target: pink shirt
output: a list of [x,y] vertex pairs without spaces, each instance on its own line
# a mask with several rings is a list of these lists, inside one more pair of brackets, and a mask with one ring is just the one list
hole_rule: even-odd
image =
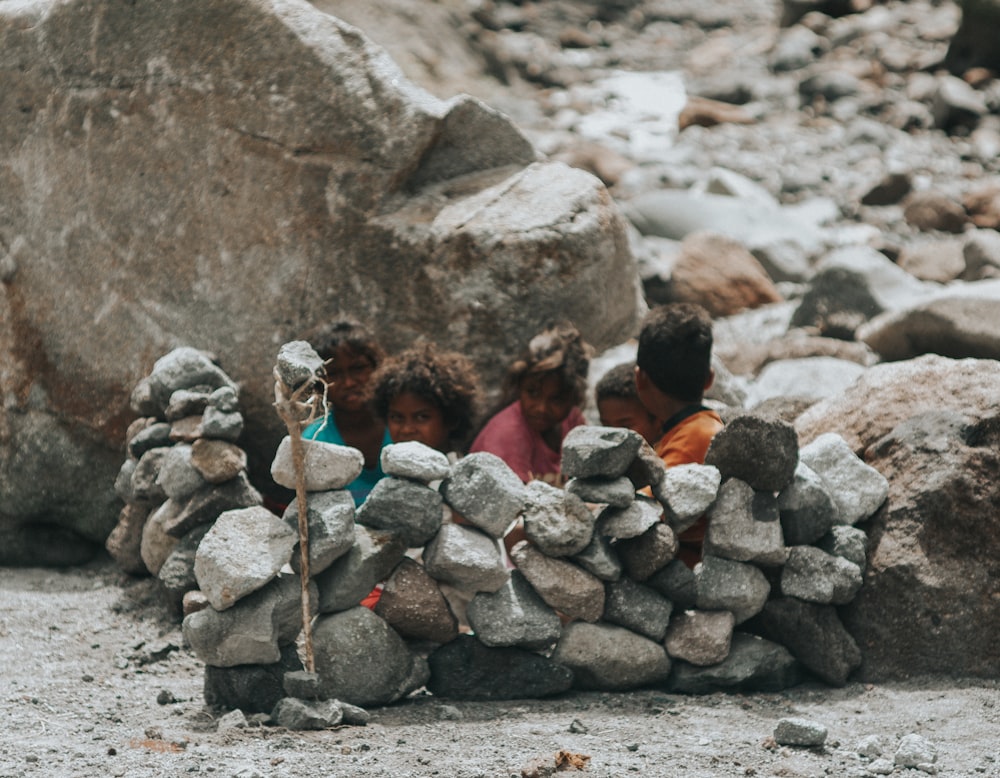
[[[561,451],[553,451],[543,440],[540,434],[528,426],[519,401],[515,401],[493,416],[473,441],[470,452],[484,451],[492,453],[502,458],[525,483],[534,478],[553,482],[560,471]],[[580,408],[574,406],[561,425],[560,442],[569,430],[586,423]]]

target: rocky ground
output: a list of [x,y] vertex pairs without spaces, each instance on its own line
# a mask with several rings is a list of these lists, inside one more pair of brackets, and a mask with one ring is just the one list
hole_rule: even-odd
[[[127,578],[106,559],[81,569],[0,569],[0,721],[0,776],[172,776],[210,772],[226,778],[261,776],[441,776],[459,778],[547,775],[561,752],[589,757],[583,774],[609,778],[634,774],[645,776],[870,776],[872,742],[879,746],[890,763],[904,735],[919,734],[937,750],[933,768],[942,776],[1000,776],[1000,682],[929,679],[886,685],[850,684],[841,690],[810,684],[774,694],[683,696],[648,690],[625,694],[575,693],[543,701],[451,702],[424,695],[372,712],[370,724],[315,732],[292,732],[273,727],[251,726],[227,729],[220,711],[207,710],[201,697],[202,666],[184,645],[178,626],[160,606],[150,581]],[[771,738],[780,719],[800,716],[826,726],[829,738],[822,748],[777,747]]]
[[[201,700],[202,666],[186,647],[175,619],[161,608],[153,581],[130,579],[104,560],[73,570],[0,569],[0,776],[170,776],[208,771],[224,776],[543,776],[555,766],[559,752],[585,757],[585,775],[796,776],[867,775],[889,766],[874,759],[878,747],[889,764],[904,735],[920,734],[937,750],[933,771],[946,776],[1000,776],[1000,682],[942,678],[834,689],[810,684],[775,694],[681,696],[650,690],[626,694],[575,693],[554,700],[493,703],[448,702],[424,695],[373,713],[370,724],[307,734],[254,725],[231,728]],[[682,72],[689,93],[739,103],[739,120],[667,134],[657,160],[609,126],[594,163],[620,200],[658,185],[687,187],[713,166],[723,165],[756,181],[784,205],[824,196],[834,202],[844,234],[860,231],[892,256],[917,236],[898,206],[863,206],[861,197],[893,170],[906,169],[914,184],[958,198],[1000,174],[996,113],[977,127],[938,131],[921,95],[959,20],[957,6],[946,2],[889,3],[840,20],[817,17],[791,35],[778,27],[781,5],[768,1],[603,3],[618,10],[598,19],[590,2],[466,3],[441,1],[388,17],[367,31],[407,66],[407,72],[439,95],[467,90],[510,114],[545,153],[581,156],[592,127],[581,119],[593,110],[586,84],[620,69]],[[827,745],[819,748],[778,747],[771,739],[778,721],[789,716],[805,717],[828,727]],[[806,101],[799,90],[806,74],[845,73],[827,89],[849,93],[829,101],[818,86]],[[364,27],[368,4],[316,2]],[[483,60],[470,53],[469,40],[489,55]],[[407,23],[414,29],[410,43],[400,42]],[[440,18],[440,36],[427,33]]]

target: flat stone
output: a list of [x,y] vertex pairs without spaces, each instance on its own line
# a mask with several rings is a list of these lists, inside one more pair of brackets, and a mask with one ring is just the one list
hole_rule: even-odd
[[838,525],[831,528],[829,532],[816,543],[817,547],[833,555],[842,557],[854,563],[863,573],[867,564],[867,550],[868,536],[864,531],[856,527],[844,525]]
[[889,483],[883,475],[856,456],[843,438],[836,433],[823,433],[800,450],[801,460],[819,476],[839,508],[838,519],[840,523],[853,525],[875,513],[888,497]]
[[403,478],[387,477],[378,481],[366,499],[358,509],[356,518],[358,522],[370,527],[396,533],[407,547],[414,548],[423,546],[435,536],[441,527],[443,515],[443,497],[435,490],[423,484]]
[[572,556],[570,560],[601,580],[608,581],[616,581],[621,577],[623,570],[622,564],[609,540],[595,533],[590,544],[581,552]]
[[241,598],[259,589],[269,582],[289,560],[298,535],[284,522],[262,506],[223,512],[199,544],[194,570],[200,590],[205,594],[214,608],[221,611],[231,607]]
[[511,647],[488,647],[472,636],[464,635],[437,649],[428,657],[431,673],[428,689],[437,697],[470,700],[498,700],[543,698],[568,691],[573,683],[573,671],[532,651]]
[[779,745],[810,747],[818,747],[824,745],[827,739],[828,731],[826,727],[818,722],[800,717],[782,718],[775,727],[773,735],[775,742]]
[[311,383],[325,376],[326,372],[324,361],[307,341],[299,340],[283,344],[279,349],[275,367],[276,377],[292,392],[298,389],[302,384]]
[[669,563],[676,555],[678,548],[677,536],[669,526],[661,522],[656,524],[640,536],[618,541],[614,547],[620,558],[628,576],[639,582],[645,581]]
[[427,572],[436,579],[469,592],[494,592],[507,582],[510,572],[505,566],[496,540],[478,529],[449,523],[441,526],[440,530],[424,549],[424,562]]
[[501,458],[489,452],[474,452],[464,457],[452,466],[451,473],[441,484],[440,491],[446,503],[461,516],[494,538],[501,538],[521,513],[526,499],[525,487],[521,480]]
[[716,499],[722,478],[719,469],[711,465],[692,464],[679,465],[666,469],[660,489],[657,497],[664,506],[666,521],[679,534],[695,523],[709,508]]
[[247,468],[247,456],[243,449],[231,442],[205,438],[195,440],[191,447],[191,463],[206,482],[213,484],[221,484],[236,477]]
[[270,713],[284,695],[283,678],[289,672],[302,669],[294,643],[281,647],[279,662],[269,664],[258,664],[218,667],[206,664],[203,694],[206,704],[215,707],[241,710],[247,713]]
[[306,700],[289,697],[280,700],[271,713],[272,722],[276,725],[292,731],[320,730],[331,728],[341,723],[343,716],[342,708],[337,700]]
[[170,449],[169,447],[157,447],[145,451],[138,460],[132,473],[131,482],[131,490],[132,499],[158,503],[166,500],[166,495],[161,485],[156,481],[163,461]]
[[149,573],[140,553],[144,526],[152,511],[149,503],[139,502],[128,502],[121,510],[118,521],[105,542],[105,549],[123,571],[132,575],[143,575]]
[[[355,504],[348,491],[307,492],[307,520],[309,543],[309,559],[310,575],[317,575],[326,569],[336,560],[349,551],[355,541]],[[299,538],[298,513],[298,499],[294,498],[281,517]],[[292,568],[297,574],[301,570],[301,551],[297,543],[290,560]]]
[[584,478],[597,477],[613,479],[625,474],[636,457],[643,441],[641,436],[630,429],[582,425],[571,430],[565,437],[562,444],[561,472],[568,478]]
[[730,611],[685,610],[675,615],[668,628],[664,644],[668,654],[672,658],[686,661],[693,665],[706,666],[717,664],[723,661],[729,654],[735,619]]
[[141,459],[145,453],[152,449],[163,447],[169,447],[171,443],[170,435],[171,425],[167,423],[150,420],[146,420],[145,425],[128,440],[127,446],[129,455],[137,460]]
[[[305,477],[305,489],[310,492],[342,489],[352,482],[363,471],[364,457],[360,451],[348,446],[341,446],[314,440],[302,439]],[[292,444],[289,436],[285,436],[279,445],[271,466],[271,475],[276,483],[290,489],[296,489],[296,477],[292,453]]]
[[741,480],[732,477],[720,487],[718,496],[707,515],[707,526],[704,543],[704,554],[763,565],[779,565],[783,563],[787,555],[776,497],[770,493],[757,491]]
[[703,667],[679,660],[674,662],[672,673],[667,686],[670,691],[683,694],[707,694],[725,690],[744,692],[774,692],[789,688],[801,682],[803,676],[800,665],[788,650],[779,644],[754,635],[737,632],[733,634],[728,656],[721,663]]
[[649,498],[638,496],[626,508],[620,508],[609,506],[602,510],[598,517],[595,530],[600,536],[621,539],[638,537],[660,522],[662,511],[660,504]]
[[445,643],[458,636],[458,623],[437,583],[417,561],[404,557],[385,584],[374,611],[404,638],[429,641],[435,643]]
[[200,473],[194,466],[192,462],[192,446],[185,444],[179,444],[168,449],[163,457],[157,477],[157,482],[168,498],[181,502],[185,500],[207,483]]
[[770,600],[753,623],[754,631],[785,646],[800,663],[827,683],[837,687],[845,685],[851,672],[860,666],[862,657],[856,642],[844,627],[834,606],[809,603],[793,598],[782,597]]
[[832,496],[816,473],[804,463],[800,461],[796,469],[793,482],[778,495],[778,507],[785,545],[791,546],[811,544],[823,537],[836,522],[838,517],[838,507]]
[[285,672],[282,677],[283,690],[288,697],[304,700],[319,699],[319,676],[314,672],[310,672],[303,669]]
[[238,388],[234,385],[223,385],[212,391],[209,397],[208,405],[220,411],[227,413],[232,413],[239,410],[239,399]]
[[798,460],[798,440],[794,427],[784,421],[748,414],[744,414],[730,420],[714,437],[705,456],[705,464],[716,466],[724,479],[737,478],[747,483],[756,491],[775,492],[781,491],[792,481]]
[[179,508],[165,525],[166,532],[177,537],[182,537],[197,525],[214,522],[223,512],[247,508],[260,507],[263,501],[261,495],[250,483],[245,473],[240,473],[237,477],[220,484],[207,484],[197,490],[180,504]]
[[176,419],[170,424],[169,441],[172,443],[190,443],[202,437],[202,415],[192,415]]
[[161,412],[165,409],[173,393],[178,390],[206,385],[214,389],[223,386],[231,386],[236,389],[235,384],[218,365],[214,363],[207,353],[190,347],[178,347],[157,360],[147,378],[152,398],[157,404]]
[[605,585],[605,604],[603,620],[623,627],[658,642],[664,639],[674,606],[655,590],[626,578]]
[[511,559],[547,605],[571,618],[591,622],[597,621],[603,615],[605,595],[604,585],[601,581],[581,568],[567,561],[546,556],[527,541],[520,541],[511,551]]
[[565,484],[565,489],[568,493],[573,494],[585,502],[601,504],[617,508],[626,508],[634,501],[636,488],[630,479],[624,475],[614,479],[598,478],[572,478]]
[[388,705],[413,690],[414,664],[419,660],[408,648],[400,636],[382,619],[366,608],[358,606],[339,613],[321,616],[316,621],[313,633],[315,664],[323,698],[341,700],[359,706]]
[[172,393],[166,407],[163,412],[166,420],[170,422],[189,416],[200,416],[208,406],[211,387],[205,386],[178,390]]
[[183,613],[183,597],[188,591],[197,590],[198,585],[194,570],[196,553],[202,539],[209,529],[208,525],[201,525],[193,529],[178,542],[164,562],[157,574],[159,580],[170,604],[176,613]]
[[[211,607],[186,616],[182,624],[184,636],[199,659],[209,665],[224,667],[252,664],[274,664],[281,658],[280,647],[293,642],[302,628],[301,583],[298,576],[281,576],[224,611],[218,611]],[[311,588],[312,613],[318,599],[314,584]]]
[[929,765],[937,762],[937,748],[926,738],[917,734],[911,733],[903,736],[893,758],[893,763],[898,766],[906,768],[919,768],[924,765]]
[[355,540],[348,552],[336,559],[330,567],[314,578],[319,590],[319,610],[324,613],[346,610],[355,606],[370,593],[376,584],[386,578],[404,557],[406,547],[396,535],[355,524],[354,530]]
[[181,507],[172,501],[168,500],[161,505],[149,515],[143,527],[140,545],[140,554],[142,561],[146,568],[152,575],[156,575],[171,552],[176,545],[179,539],[167,533],[166,528],[173,520],[176,513]]
[[552,660],[573,670],[575,688],[611,691],[622,691],[662,683],[670,675],[671,663],[664,648],[655,642],[619,626],[573,622],[566,626],[552,656]]
[[729,610],[734,614],[736,624],[740,624],[761,611],[767,601],[771,586],[762,571],[751,564],[706,555],[695,572],[697,580],[697,608],[704,610]]
[[672,560],[667,565],[645,581],[647,585],[659,592],[678,608],[690,609],[695,607],[697,600],[697,581],[694,571],[681,560]]
[[783,595],[814,603],[843,605],[850,602],[861,588],[863,581],[861,569],[854,563],[842,557],[832,555],[814,546],[792,546],[789,551],[788,559],[781,572],[780,587]]
[[594,530],[594,517],[590,510],[579,497],[539,480],[533,480],[527,486],[523,514],[525,535],[546,555],[554,557],[569,556],[583,551],[591,541]]
[[418,441],[408,441],[383,447],[380,457],[381,468],[386,475],[411,479],[425,484],[446,478],[450,472],[451,465],[446,455]]
[[533,650],[545,649],[554,644],[561,632],[561,623],[559,618],[534,589],[520,570],[513,570],[509,581],[494,593],[477,593],[467,607],[469,622],[477,638],[487,647],[517,647]]

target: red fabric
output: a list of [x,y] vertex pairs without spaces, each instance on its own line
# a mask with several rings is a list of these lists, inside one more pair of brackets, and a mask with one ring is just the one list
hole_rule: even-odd
[[[515,401],[492,417],[473,442],[469,452],[485,451],[495,454],[505,461],[525,483],[533,479],[554,480],[560,473],[561,451],[553,451],[543,440],[540,433],[530,428],[525,419],[519,402]],[[580,408],[574,407],[562,422],[560,440],[572,429],[586,423]]]
[[369,594],[364,597],[360,603],[360,605],[373,611],[382,596],[383,588],[383,584],[379,583]]

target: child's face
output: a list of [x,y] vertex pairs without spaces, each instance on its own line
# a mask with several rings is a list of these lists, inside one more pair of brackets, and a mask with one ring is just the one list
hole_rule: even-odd
[[659,420],[647,411],[644,405],[636,398],[607,397],[598,401],[597,406],[602,426],[628,428],[642,435],[652,446],[661,438]]
[[386,421],[392,442],[418,441],[436,450],[447,453],[449,441],[449,434],[442,411],[436,404],[411,392],[403,392],[389,401]]
[[552,373],[528,374],[522,378],[519,388],[519,401],[528,426],[540,433],[548,432],[560,424],[567,417],[574,405],[574,398],[572,392],[559,375]]
[[357,353],[348,347],[341,347],[335,352],[333,360],[327,367],[328,400],[336,410],[355,412],[365,409],[367,385],[376,366],[368,357]]

